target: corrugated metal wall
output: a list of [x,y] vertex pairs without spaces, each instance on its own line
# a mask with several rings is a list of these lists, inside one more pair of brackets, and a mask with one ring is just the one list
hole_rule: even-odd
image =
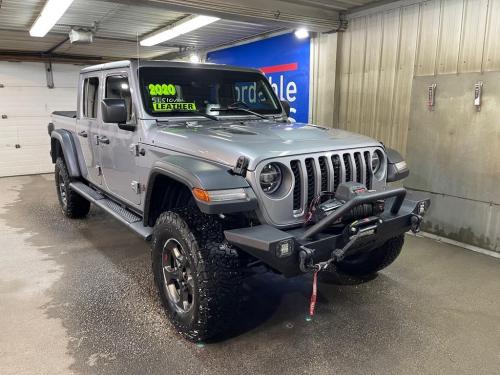
[[334,33],[332,34],[321,34],[316,37],[311,39],[311,62],[310,66],[311,74],[310,103],[310,119],[313,124],[320,124],[332,127],[335,111],[336,70],[337,68],[337,44],[338,34]]
[[390,147],[406,152],[411,90],[412,81],[414,76],[471,72],[500,71],[500,0],[433,0],[390,10],[351,18],[347,32],[339,34],[339,90],[337,111],[331,123],[320,112],[316,116],[322,123],[369,135],[382,141]]
[[[410,165],[411,175],[405,182],[406,187],[429,195],[433,202],[426,220],[425,230],[466,243],[500,252],[500,203],[493,197],[500,180],[497,166],[500,156],[498,119],[498,73],[500,69],[500,0],[445,0],[419,1],[403,0],[350,15],[348,31],[338,34],[337,68],[335,98],[318,94],[312,99],[313,117],[320,124],[337,127],[371,136],[404,153]],[[478,81],[484,81],[483,107],[479,113],[473,106],[474,83]],[[426,104],[427,86],[437,82],[436,105],[434,111],[429,111]],[[324,77],[313,75],[316,87],[323,84]],[[464,160],[459,160],[458,155],[474,153]],[[327,105],[333,104],[334,108],[333,117]],[[324,62],[318,59],[319,69]]]

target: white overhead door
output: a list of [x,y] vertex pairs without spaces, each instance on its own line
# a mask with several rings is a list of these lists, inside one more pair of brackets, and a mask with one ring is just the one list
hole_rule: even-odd
[[49,155],[50,145],[50,139],[47,132],[47,126],[50,121],[50,114],[55,110],[76,110],[76,100],[78,76],[81,66],[62,64],[52,64],[54,86],[53,90],[48,88],[44,63],[19,62],[0,62],[0,177],[51,172],[53,168]]

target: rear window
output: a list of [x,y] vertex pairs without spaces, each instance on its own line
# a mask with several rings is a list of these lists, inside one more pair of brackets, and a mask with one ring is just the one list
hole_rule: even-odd
[[99,79],[96,77],[91,77],[89,78],[85,78],[83,86],[83,106],[82,111],[83,117],[90,118],[97,118],[98,98]]

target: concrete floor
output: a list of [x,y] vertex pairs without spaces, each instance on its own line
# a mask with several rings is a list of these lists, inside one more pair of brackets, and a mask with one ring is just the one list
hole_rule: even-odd
[[199,347],[183,340],[175,333],[163,314],[152,280],[148,245],[100,210],[93,208],[87,220],[68,220],[59,212],[52,175],[0,179],[0,374],[114,373],[219,374],[223,373],[264,374],[500,374],[500,260],[427,239],[408,236],[403,255],[390,267],[369,283],[352,286],[320,284],[317,314],[312,322],[305,321],[311,284],[309,276],[287,280],[273,275],[261,275],[248,282],[249,301],[247,311],[241,318],[241,331],[224,341]]

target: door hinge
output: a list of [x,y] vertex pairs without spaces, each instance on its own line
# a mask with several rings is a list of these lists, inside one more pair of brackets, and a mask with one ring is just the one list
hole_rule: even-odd
[[141,184],[137,181],[132,181],[131,184],[132,189],[136,194],[140,194],[142,190],[141,188]]
[[144,156],[145,154],[145,148],[139,148],[141,147],[137,144],[134,143],[129,146],[129,150],[131,153],[133,155],[137,157],[140,156]]
[[97,171],[97,175],[100,176],[102,175],[102,170],[100,166],[98,165],[95,166],[95,167]]
[[137,156],[135,157],[139,156],[139,145],[134,143],[131,143],[129,147],[129,151],[130,151],[132,155]]

